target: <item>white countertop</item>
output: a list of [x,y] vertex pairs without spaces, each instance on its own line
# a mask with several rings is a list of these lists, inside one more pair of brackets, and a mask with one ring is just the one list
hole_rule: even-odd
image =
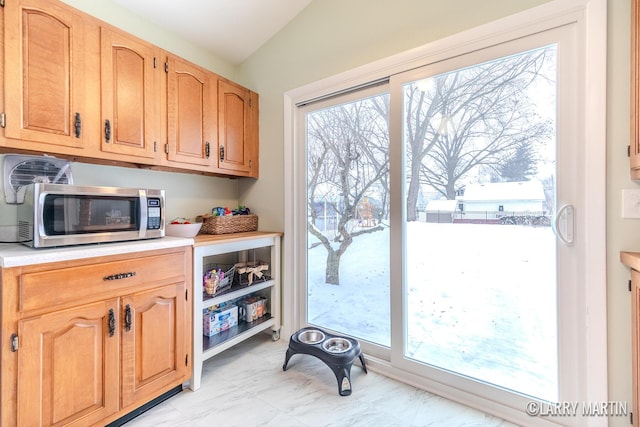
[[83,245],[53,248],[39,249],[31,248],[18,243],[0,244],[0,267],[14,267],[44,263],[96,257],[160,249],[194,245],[194,239],[190,238],[168,237],[163,238],[122,242]]

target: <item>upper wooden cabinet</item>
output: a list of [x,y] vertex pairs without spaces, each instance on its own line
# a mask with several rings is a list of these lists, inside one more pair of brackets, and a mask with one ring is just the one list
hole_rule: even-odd
[[74,153],[64,148],[86,148],[95,142],[95,135],[90,135],[95,127],[97,106],[90,105],[96,100],[85,82],[88,78],[85,66],[86,61],[95,61],[86,45],[95,38],[94,28],[74,9],[57,2],[45,0],[15,0],[7,3],[4,11],[5,17],[4,34],[5,64],[12,64],[5,68],[5,107],[6,119],[5,136],[15,140],[6,143],[17,148],[69,153]]
[[[221,78],[218,82],[218,119],[219,123],[218,158],[218,169],[228,172],[246,176],[257,176],[257,160],[255,147],[257,143],[257,122],[253,114],[257,114],[258,108],[257,95],[243,87]],[[254,174],[252,169],[256,161],[256,173]]]
[[171,54],[167,54],[166,64],[167,80],[166,112],[167,120],[167,153],[169,161],[188,167],[192,165],[199,166],[197,170],[215,171],[214,152],[217,138],[216,103],[216,80],[214,74]]
[[157,158],[157,141],[161,123],[159,119],[158,109],[160,100],[160,71],[157,67],[159,59],[159,49],[152,45],[120,32],[102,26],[101,31],[101,109],[102,115],[101,150],[105,152],[152,159]]
[[249,164],[250,168],[249,172],[249,176],[255,178],[259,178],[259,96],[256,92],[250,91],[250,107],[248,124],[249,122],[248,140],[247,147],[249,155]]
[[0,13],[5,16],[0,26],[4,40],[4,65],[4,77],[0,66],[0,79],[4,80],[4,115],[5,129],[0,134],[0,152],[8,152],[12,149],[65,155],[75,159],[108,164],[119,162],[146,167],[240,177],[258,177],[258,95],[207,70],[135,37],[55,0],[11,0]]

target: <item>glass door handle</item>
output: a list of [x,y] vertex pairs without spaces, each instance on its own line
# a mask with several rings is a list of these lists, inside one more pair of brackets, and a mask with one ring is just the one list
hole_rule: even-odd
[[[575,209],[573,205],[569,204],[565,204],[557,210],[553,223],[553,230],[555,235],[561,242],[567,246],[571,246],[574,241],[574,231]],[[562,221],[564,226],[561,230],[560,225],[561,219],[565,219]]]

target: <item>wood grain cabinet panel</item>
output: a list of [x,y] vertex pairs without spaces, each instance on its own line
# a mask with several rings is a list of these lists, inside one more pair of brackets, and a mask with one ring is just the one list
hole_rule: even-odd
[[635,180],[640,180],[640,0],[631,0],[631,74],[630,91],[630,122],[631,126],[629,152],[630,162],[630,170],[631,178]]
[[257,133],[251,127],[256,124],[250,115],[254,107],[254,98],[249,90],[226,80],[220,79],[218,83],[218,118],[219,122],[218,157],[218,168],[224,171],[241,175],[251,175],[252,164],[254,160],[252,156],[255,143],[253,139]]
[[249,163],[249,176],[253,178],[259,178],[259,96],[256,92],[250,91],[250,103],[249,118],[248,122],[249,126],[247,138],[247,147]]
[[[0,350],[2,369],[0,395],[1,402],[0,425],[37,426],[82,426],[105,425],[188,380],[191,372],[191,294],[192,256],[191,247],[175,248],[82,260],[0,269],[2,336],[6,344]],[[37,294],[36,285],[46,294],[46,299]],[[103,280],[113,275],[114,279]]]
[[[180,263],[175,262],[173,253],[153,256],[140,257],[129,260],[103,263],[98,266],[94,265],[80,266],[65,266],[61,268],[44,271],[23,274],[20,281],[19,296],[19,311],[23,313],[50,311],[54,308],[64,308],[101,297],[107,297],[115,292],[126,292],[132,289],[168,283],[184,275],[184,266]],[[119,275],[124,278],[115,279]]]
[[205,170],[212,171],[215,167],[213,149],[216,144],[217,121],[216,123],[215,85],[214,74],[206,71],[178,57],[171,55],[167,55],[166,65],[167,75],[167,120],[168,138],[167,155],[170,162],[181,163],[187,165],[196,165],[205,166]]
[[258,137],[258,95],[248,89],[73,8],[58,0],[11,0],[0,12],[5,17],[0,23],[4,49],[4,69],[0,68],[0,80],[4,80],[4,136],[0,130],[0,152],[10,152],[13,147],[27,152],[59,154],[79,160],[112,165],[137,166],[236,177],[258,177],[259,142]]
[[640,426],[639,413],[640,415],[640,272],[635,270],[631,270],[632,311],[632,317],[631,322],[632,328],[632,384],[633,388],[632,392],[633,400],[633,426],[636,427]]
[[185,326],[188,322],[185,306],[185,285],[168,286],[139,293],[123,298],[125,323],[122,333],[122,406],[141,404],[155,397],[157,390],[180,381],[187,373],[187,362],[184,350],[187,338]]
[[91,135],[96,120],[95,109],[89,107],[87,97],[85,61],[91,61],[89,50],[85,50],[85,43],[90,41],[92,27],[79,12],[60,3],[43,0],[16,0],[6,4],[4,12],[5,16],[4,36],[5,64],[12,64],[5,68],[5,105],[6,121],[5,136],[11,139],[7,144],[21,149],[46,150],[64,153],[73,153],[72,149],[87,148],[96,135]]
[[101,27],[101,72],[102,116],[101,151],[151,159],[156,158],[156,135],[161,126],[157,110],[160,100],[159,72],[157,68],[159,49],[150,44],[109,28]]
[[118,394],[117,389],[119,348],[117,334],[109,332],[109,318],[118,312],[118,301],[113,299],[19,321],[20,353],[18,360],[18,380],[17,426],[44,426],[63,425],[74,426],[91,425],[118,411]]

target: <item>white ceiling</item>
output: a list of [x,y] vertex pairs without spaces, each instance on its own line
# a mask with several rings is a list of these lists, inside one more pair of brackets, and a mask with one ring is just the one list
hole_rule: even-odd
[[175,1],[141,0],[112,0],[112,1],[151,22],[164,28],[234,64],[241,63],[281,29],[313,0],[179,0]]

